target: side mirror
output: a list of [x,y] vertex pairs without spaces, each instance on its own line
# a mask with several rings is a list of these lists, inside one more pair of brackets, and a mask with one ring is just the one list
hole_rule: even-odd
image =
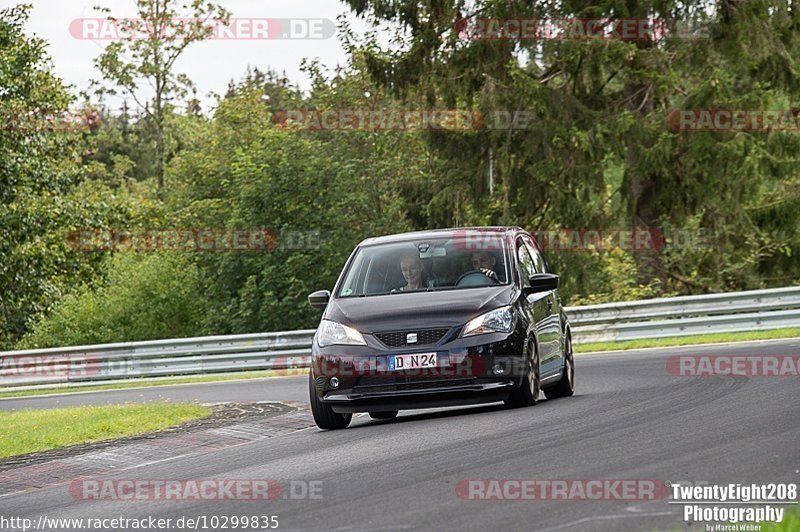
[[559,283],[559,278],[556,274],[542,273],[538,273],[533,275],[529,278],[530,286],[525,289],[527,293],[536,293],[557,290]]
[[330,291],[326,290],[319,290],[308,295],[308,300],[310,305],[315,308],[321,310],[325,309],[330,299]]

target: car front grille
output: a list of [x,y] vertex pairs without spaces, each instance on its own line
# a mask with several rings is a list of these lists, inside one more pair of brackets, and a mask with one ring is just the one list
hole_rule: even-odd
[[373,384],[367,385],[360,384],[353,388],[353,392],[370,393],[399,392],[403,391],[424,390],[432,390],[449,387],[474,384],[476,378],[470,378],[466,379],[430,380],[418,380],[411,382],[398,382],[390,385],[388,379],[383,379],[383,384],[377,385]]
[[[434,344],[440,341],[446,335],[449,330],[448,328],[442,328],[438,329],[413,330],[379,333],[374,334],[383,344],[389,347],[401,347],[409,345],[414,346],[421,346]],[[407,343],[407,336],[414,332],[417,336],[417,341],[412,343]]]
[[427,376],[398,374],[394,375],[388,374],[386,375],[365,375],[360,377],[355,385],[357,387],[404,384],[415,383],[429,381],[438,381],[443,379],[438,379],[433,376]]

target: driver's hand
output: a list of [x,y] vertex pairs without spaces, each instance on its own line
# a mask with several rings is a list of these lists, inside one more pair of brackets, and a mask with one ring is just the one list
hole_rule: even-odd
[[492,279],[497,280],[497,274],[493,270],[485,268],[480,269],[480,271],[486,275],[488,277]]

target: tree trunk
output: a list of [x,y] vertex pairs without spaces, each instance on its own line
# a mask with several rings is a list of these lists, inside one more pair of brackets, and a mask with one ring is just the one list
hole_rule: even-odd
[[163,197],[164,187],[164,142],[162,118],[159,115],[157,129],[157,159],[156,163],[157,181],[157,192],[159,197]]
[[[626,87],[625,94],[629,102],[629,106],[636,116],[639,124],[627,138],[626,178],[628,183],[631,226],[634,236],[639,231],[647,231],[658,224],[656,208],[656,187],[659,176],[654,172],[641,166],[641,153],[647,146],[651,136],[647,130],[647,116],[654,111],[654,103],[648,86],[640,84],[631,84]],[[637,282],[644,285],[649,284],[657,277],[663,266],[659,249],[638,249],[634,246],[632,250],[637,267]]]
[[156,110],[156,123],[157,135],[156,158],[157,190],[157,194],[159,198],[163,198],[164,188],[164,164],[165,160],[164,133],[164,114],[162,97],[163,85],[161,78],[157,76],[156,83],[156,92],[155,96]]

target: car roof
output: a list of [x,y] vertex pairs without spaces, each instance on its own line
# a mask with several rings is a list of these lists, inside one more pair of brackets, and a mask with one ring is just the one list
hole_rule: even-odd
[[466,231],[471,231],[487,233],[500,233],[504,234],[522,232],[522,228],[515,226],[474,226],[470,227],[448,228],[408,232],[368,238],[359,243],[359,246],[416,240],[430,238],[447,238]]

